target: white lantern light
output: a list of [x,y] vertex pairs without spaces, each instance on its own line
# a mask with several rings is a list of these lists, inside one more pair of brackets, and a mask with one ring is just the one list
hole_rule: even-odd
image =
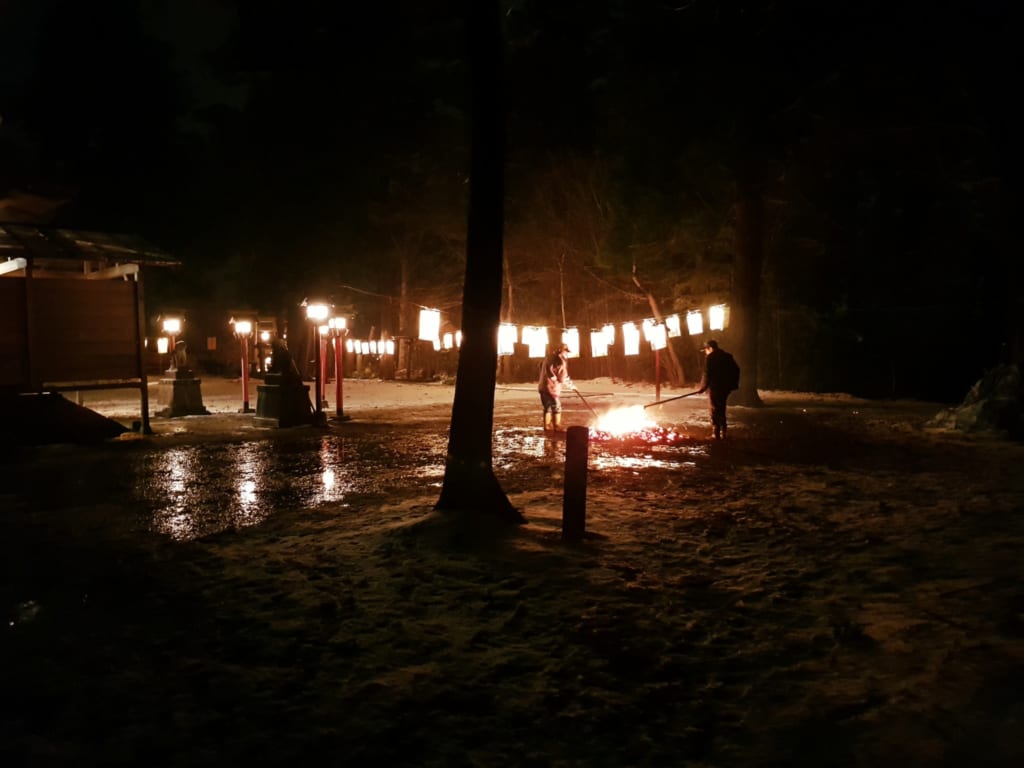
[[368,344],[369,344],[369,350],[370,354],[375,355],[377,354],[377,350],[378,348],[376,340],[370,340]]
[[157,348],[158,354],[162,355],[167,353],[169,348],[169,337],[157,337]]
[[728,324],[729,309],[728,305],[718,304],[710,307],[709,312],[709,328],[713,331],[723,331]]
[[177,335],[181,329],[181,322],[180,318],[173,317],[163,318],[162,327],[163,332],[169,335]]
[[595,358],[603,357],[607,356],[607,351],[609,344],[607,336],[603,330],[599,331],[591,331],[591,355]]
[[615,326],[612,324],[606,324],[602,330],[606,338],[608,347],[609,346],[615,343]]
[[421,309],[419,317],[419,334],[418,339],[426,341],[435,341],[439,340],[440,323],[440,311],[431,309]]
[[456,330],[455,337],[456,347],[460,348],[462,340],[462,334],[461,330]]
[[579,357],[580,343],[579,332],[577,328],[570,328],[563,330],[561,337],[562,343],[569,347],[568,357]]
[[543,358],[546,354],[549,341],[547,327],[526,326],[523,330],[523,343],[529,346],[529,358]]
[[347,339],[345,343],[345,348],[348,353],[352,353],[354,350],[354,344],[355,342],[351,339]]
[[665,322],[669,338],[673,338],[681,336],[681,324],[678,314],[674,314],[665,318]]
[[514,346],[517,340],[517,327],[512,324],[500,324],[498,331],[498,355],[510,355],[514,354]]
[[688,332],[691,336],[703,333],[703,320],[701,312],[698,310],[692,310],[687,312],[687,318],[686,316]]
[[649,339],[653,350],[659,350],[664,349],[667,345],[667,333],[665,325],[659,323],[652,328]]
[[368,341],[361,341],[360,344],[360,350],[362,355],[366,355],[370,354],[370,346]]
[[443,349],[447,350],[451,350],[454,345],[454,335],[450,332],[446,332],[442,338],[442,345]]
[[385,349],[384,354],[389,355],[394,355],[395,351],[395,343],[393,339],[387,339],[385,342]]
[[642,321],[642,328],[644,340],[648,342],[652,342],[652,334],[657,322],[653,319],[646,319]]
[[329,314],[329,308],[326,303],[316,302],[311,302],[306,304],[306,314],[308,319],[318,324],[322,321],[327,321]]
[[623,342],[625,355],[638,355],[641,333],[634,323],[628,322],[622,325]]

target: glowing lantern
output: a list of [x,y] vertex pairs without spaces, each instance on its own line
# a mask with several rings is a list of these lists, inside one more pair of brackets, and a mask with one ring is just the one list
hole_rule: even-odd
[[461,348],[462,334],[461,330],[457,330],[455,334],[455,339],[456,347]]
[[580,341],[579,332],[577,328],[570,328],[563,331],[561,337],[562,342],[569,347],[568,357],[579,357]]
[[446,332],[442,338],[442,345],[443,349],[447,350],[451,350],[454,345],[454,335],[450,332]]
[[606,324],[602,330],[606,338],[608,347],[609,346],[615,343],[615,329],[614,325],[610,324]]
[[688,331],[691,336],[703,333],[703,320],[701,312],[698,310],[692,310],[687,312],[686,318]]
[[659,350],[664,349],[667,345],[667,338],[666,327],[662,324],[657,324],[652,328],[648,338],[653,350]]
[[523,328],[522,337],[523,343],[528,345],[529,349],[529,357],[534,358],[541,358],[546,355],[548,343],[549,342],[547,328],[541,327],[528,326]]
[[352,353],[354,350],[354,341],[351,339],[347,339],[345,343],[345,348],[348,353]]
[[602,331],[591,331],[591,355],[595,358],[607,356],[607,350],[609,345],[606,334]]
[[370,354],[370,347],[368,341],[361,341],[360,346],[361,354],[366,355]]
[[627,322],[622,325],[624,352],[625,355],[638,355],[641,333],[633,322]]
[[377,340],[369,340],[369,348],[370,354],[377,355]]
[[418,339],[426,341],[435,341],[439,340],[440,325],[440,310],[421,309],[419,317],[419,332]]
[[327,304],[318,302],[311,302],[306,304],[306,311],[307,319],[314,321],[324,321],[328,319],[329,313],[329,308]]
[[642,327],[644,340],[650,343],[652,342],[652,334],[656,325],[655,319],[645,319],[642,323]]
[[387,339],[384,344],[385,344],[384,350],[384,354],[389,355],[395,355],[395,343],[393,339]]
[[162,355],[167,353],[169,348],[169,337],[159,337],[157,340],[157,348],[158,354]]
[[681,336],[681,324],[678,314],[674,314],[665,318],[665,325],[666,323],[669,338],[673,338]]
[[498,332],[498,355],[510,355],[514,354],[514,346],[517,340],[517,327],[512,324],[500,324]]
[[728,325],[729,309],[728,305],[721,304],[711,306],[709,310],[709,328],[713,331],[722,331]]

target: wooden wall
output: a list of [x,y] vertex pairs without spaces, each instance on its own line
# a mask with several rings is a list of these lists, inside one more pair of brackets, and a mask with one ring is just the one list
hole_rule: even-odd
[[141,378],[137,310],[137,284],[131,280],[102,280],[46,278],[2,277],[0,281],[0,388],[35,391],[77,383],[137,380]]

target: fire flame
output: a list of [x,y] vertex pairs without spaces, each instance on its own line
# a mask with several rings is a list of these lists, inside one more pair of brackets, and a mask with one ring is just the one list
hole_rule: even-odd
[[657,423],[648,418],[645,410],[641,405],[613,409],[600,416],[594,426],[596,430],[616,436],[639,432],[658,427]]
[[689,438],[685,433],[679,433],[675,429],[662,427],[648,417],[644,408],[638,405],[611,410],[600,416],[590,430],[590,439],[600,442],[619,441],[630,443],[677,445],[685,443]]

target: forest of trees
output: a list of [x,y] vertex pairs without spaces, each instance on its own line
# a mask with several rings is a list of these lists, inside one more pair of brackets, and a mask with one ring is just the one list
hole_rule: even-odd
[[[761,387],[957,400],[988,366],[1020,359],[1022,303],[1015,211],[1020,189],[1012,105],[998,87],[1012,52],[1001,4],[960,2],[933,7],[752,2],[522,2],[504,3],[506,138],[502,320],[523,324],[590,327],[728,301],[736,312],[725,342],[755,361]],[[149,304],[206,301],[288,315],[314,289],[356,308],[358,324],[409,332],[419,306],[439,307],[461,322],[469,184],[469,86],[464,3],[401,3],[352,11],[343,4],[299,2],[283,7],[228,1],[210,4],[22,1],[4,4],[0,36],[0,197],[20,190],[61,201],[49,224],[142,234],[184,259],[186,269],[147,285]]]

